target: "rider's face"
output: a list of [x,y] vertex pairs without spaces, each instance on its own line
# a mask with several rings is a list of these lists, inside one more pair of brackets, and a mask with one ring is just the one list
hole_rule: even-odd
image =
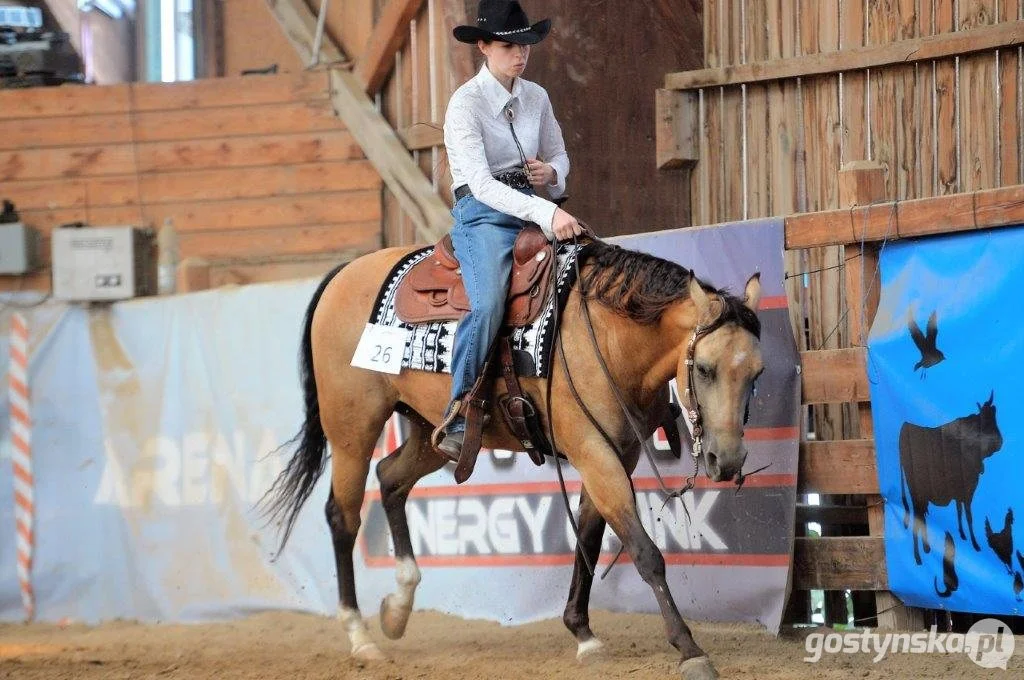
[[530,46],[495,41],[488,43],[478,40],[478,46],[480,50],[486,57],[489,69],[494,76],[502,76],[509,79],[520,77],[525,70],[530,53]]

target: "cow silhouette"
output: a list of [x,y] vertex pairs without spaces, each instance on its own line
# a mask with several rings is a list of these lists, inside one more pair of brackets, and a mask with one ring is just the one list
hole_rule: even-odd
[[945,590],[940,591],[938,586],[937,577],[935,577],[934,589],[938,597],[947,598],[959,587],[959,581],[958,576],[955,570],[955,545],[953,537],[949,532],[945,532],[945,544],[943,562],[943,570]]
[[899,437],[902,501],[905,512],[904,527],[912,528],[914,557],[917,564],[923,564],[917,543],[920,537],[925,552],[930,552],[926,520],[929,504],[940,507],[955,501],[960,538],[966,539],[962,518],[966,511],[968,530],[974,550],[981,551],[973,529],[972,503],[983,469],[985,459],[1001,449],[1003,441],[996,422],[996,409],[993,392],[987,402],[978,405],[978,413],[963,417],[937,427],[924,427],[910,423],[903,423]]

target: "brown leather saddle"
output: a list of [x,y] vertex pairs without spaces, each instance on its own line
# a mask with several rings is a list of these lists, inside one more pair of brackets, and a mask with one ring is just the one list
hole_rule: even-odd
[[[434,247],[433,252],[414,266],[403,279],[396,292],[395,313],[402,322],[416,324],[439,320],[459,320],[469,311],[470,305],[450,236],[446,234]],[[554,246],[537,226],[528,226],[519,233],[513,246],[513,263],[509,287],[505,321],[507,326],[521,326],[529,324],[538,317],[550,293],[551,270],[555,257]]]

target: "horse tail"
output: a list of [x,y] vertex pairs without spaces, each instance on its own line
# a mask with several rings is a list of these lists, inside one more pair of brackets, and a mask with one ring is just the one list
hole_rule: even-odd
[[268,522],[278,522],[282,537],[277,554],[282,552],[289,538],[299,513],[325,468],[327,460],[327,439],[321,422],[318,396],[313,367],[311,334],[314,313],[327,286],[344,266],[343,264],[336,267],[326,275],[317,288],[306,311],[299,357],[300,373],[305,409],[305,419],[298,433],[276,451],[298,444],[294,454],[273,484],[260,501],[261,511]]

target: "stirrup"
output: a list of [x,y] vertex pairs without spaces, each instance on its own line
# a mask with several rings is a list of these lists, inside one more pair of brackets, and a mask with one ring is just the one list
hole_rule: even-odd
[[447,426],[451,424],[459,414],[462,408],[462,399],[456,399],[452,403],[447,414],[444,417],[442,421],[433,431],[431,435],[431,443],[434,450],[448,460],[452,460],[457,462],[458,458],[452,459],[447,453],[440,449],[440,445],[447,434],[446,430]]

